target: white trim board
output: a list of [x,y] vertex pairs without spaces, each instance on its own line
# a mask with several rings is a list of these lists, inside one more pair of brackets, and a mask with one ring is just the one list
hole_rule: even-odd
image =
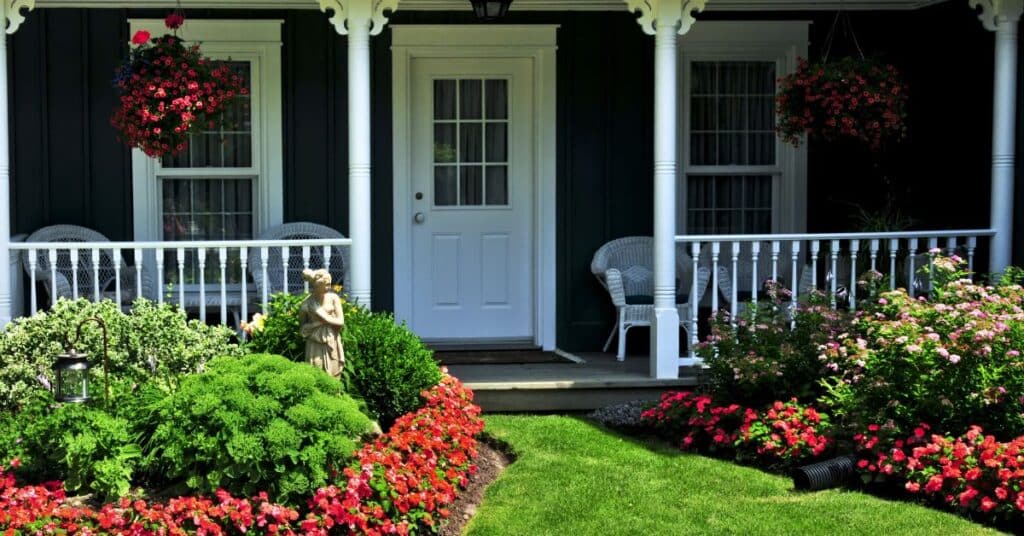
[[[709,0],[705,11],[805,11],[846,9],[851,10],[880,10],[889,11],[917,9],[941,3],[947,0]],[[620,0],[515,0],[511,7],[511,11],[625,11],[625,4]],[[182,0],[181,5],[186,8],[251,9],[320,9],[316,0]],[[36,8],[174,8],[177,2],[172,0],[36,0]],[[470,11],[469,0],[402,0],[399,5],[399,11]]]
[[555,292],[556,256],[555,240],[556,188],[556,60],[557,25],[508,26],[504,25],[462,25],[456,26],[392,25],[393,39],[393,125],[394,307],[397,320],[409,320],[412,312],[412,267],[411,190],[411,66],[413,60],[419,58],[521,58],[530,60],[533,68],[534,92],[534,211],[534,302],[535,344],[546,350],[554,350],[556,342]]

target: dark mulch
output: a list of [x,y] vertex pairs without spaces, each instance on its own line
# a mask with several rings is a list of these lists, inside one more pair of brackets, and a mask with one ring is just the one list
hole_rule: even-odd
[[471,477],[467,489],[461,491],[450,509],[451,514],[446,525],[444,525],[440,533],[443,536],[457,536],[461,534],[465,526],[475,514],[479,505],[482,501],[486,489],[514,459],[504,451],[503,447],[490,444],[488,439],[479,442],[476,474]]

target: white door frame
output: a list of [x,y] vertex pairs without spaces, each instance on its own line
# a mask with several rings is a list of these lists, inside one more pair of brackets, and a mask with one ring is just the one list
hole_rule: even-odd
[[556,186],[556,53],[557,25],[391,25],[393,60],[393,155],[394,289],[394,308],[398,321],[411,320],[413,308],[411,169],[411,61],[420,58],[511,58],[530,59],[533,71],[534,111],[534,205],[533,209],[534,285],[534,343],[546,350],[554,350],[556,342],[555,290],[556,258],[555,242]]

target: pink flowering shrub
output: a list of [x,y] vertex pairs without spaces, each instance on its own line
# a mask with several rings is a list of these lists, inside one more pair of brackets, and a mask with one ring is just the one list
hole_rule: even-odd
[[1000,442],[990,435],[983,435],[981,427],[973,426],[961,437],[932,434],[929,425],[920,424],[906,437],[893,439],[893,428],[871,424],[866,431],[856,436],[859,455],[858,468],[865,482],[887,481],[900,486],[909,494],[967,513],[979,513],[990,518],[1019,522],[1024,519],[1024,435],[1009,442]]
[[810,301],[798,304],[793,311],[790,291],[776,282],[767,281],[762,299],[734,319],[723,310],[712,317],[709,336],[696,350],[709,367],[711,387],[715,395],[744,405],[759,406],[775,401],[780,394],[805,399],[814,399],[822,393],[819,379],[830,372],[818,358],[818,347],[849,329],[850,316],[847,312],[832,310],[822,295],[812,296]]
[[964,278],[963,261],[957,257],[935,257],[932,278],[935,287],[930,298],[912,298],[903,290],[882,293],[870,307],[858,315],[851,331],[838,334],[820,347],[821,362],[838,373],[824,381],[827,389],[824,401],[833,415],[861,428],[867,423],[889,422],[902,433],[912,429],[920,422],[930,422],[940,430],[959,431],[977,424],[1003,437],[1015,437],[1024,431],[1024,332],[1024,288],[1008,279],[997,285],[983,286]]
[[681,449],[731,454],[742,460],[756,461],[773,466],[790,466],[821,456],[831,446],[829,418],[810,407],[802,406],[794,398],[788,402],[776,401],[761,411],[735,404],[717,405],[710,395],[682,391],[665,393],[658,404],[642,413],[642,422],[674,441],[679,441]]

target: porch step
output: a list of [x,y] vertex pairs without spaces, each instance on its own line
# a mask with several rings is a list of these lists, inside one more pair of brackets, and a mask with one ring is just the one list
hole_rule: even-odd
[[700,382],[695,375],[673,380],[626,381],[547,381],[525,382],[473,382],[465,384],[475,392],[475,401],[486,412],[587,411],[614,404],[637,400],[657,400],[666,391],[697,386]]

